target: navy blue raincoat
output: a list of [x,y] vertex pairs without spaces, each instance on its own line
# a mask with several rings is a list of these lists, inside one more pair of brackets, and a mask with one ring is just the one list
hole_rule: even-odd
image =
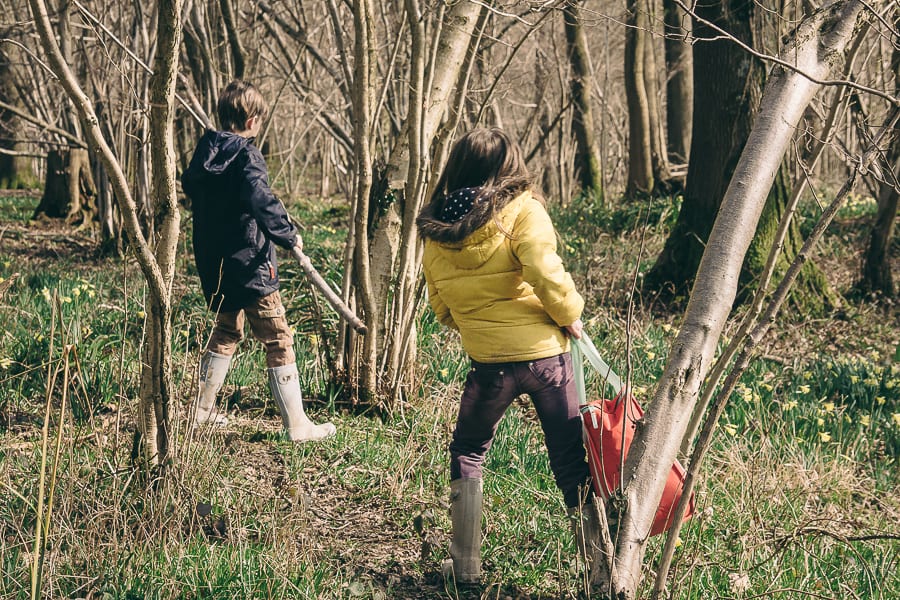
[[260,151],[246,138],[230,132],[207,131],[200,140],[188,168],[182,175],[183,190],[190,197],[193,216],[193,247],[202,287],[207,304],[213,311],[230,312],[244,308],[256,299],[279,289],[275,244],[289,250],[295,245],[298,235],[283,206],[270,189],[265,161]]

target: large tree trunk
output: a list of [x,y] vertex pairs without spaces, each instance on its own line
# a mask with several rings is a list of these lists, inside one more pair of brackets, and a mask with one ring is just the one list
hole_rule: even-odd
[[[765,207],[761,216],[742,271],[738,301],[742,303],[750,297],[766,264],[769,252],[792,194],[789,163],[785,160],[778,170]],[[806,261],[790,294],[790,302],[796,309],[798,314],[814,316],[819,316],[829,310],[840,306],[840,297],[830,284],[824,273],[812,261]],[[783,242],[783,248],[775,264],[773,275],[776,281],[781,279],[803,245],[803,239],[798,221],[792,218]]]
[[47,154],[47,169],[43,196],[32,218],[43,216],[51,218],[65,218],[68,224],[90,223],[96,214],[96,201],[97,191],[94,182],[87,149],[71,147],[52,150]]
[[568,0],[563,7],[564,24],[567,46],[567,51],[571,72],[570,87],[573,103],[573,116],[572,127],[576,143],[576,150],[574,162],[575,174],[583,191],[587,193],[603,194],[603,186],[599,155],[594,136],[594,123],[591,104],[591,91],[593,87],[593,77],[587,45],[587,41],[580,15],[581,0]]
[[[709,370],[718,342],[736,295],[741,268],[774,179],[803,113],[820,85],[795,72],[778,68],[766,86],[758,117],[736,168],[717,217],[699,269],[681,330],[674,343],[653,399],[636,433],[622,473],[622,481],[628,482],[622,492],[624,502],[612,507],[619,528],[615,554],[616,578],[611,591],[618,600],[635,599],[642,576],[642,562],[650,529],[668,474],[675,459],[701,386]],[[855,0],[839,0],[802,21],[793,39],[785,44],[780,57],[816,80],[827,78],[834,63],[850,38],[863,5]]]
[[726,0],[722,2],[697,4],[693,35],[699,40],[693,46],[694,78],[693,130],[690,158],[683,203],[674,227],[654,265],[645,277],[644,286],[647,292],[658,294],[663,301],[686,296],[695,275],[721,201],[749,133],[757,91],[761,89],[764,75],[761,63],[704,22],[710,21],[744,43],[750,44],[752,40],[751,26],[756,4],[740,0]]
[[665,57],[667,77],[666,98],[667,148],[670,160],[676,163],[683,164],[687,162],[691,145],[692,112],[693,106],[693,63],[691,45],[681,39],[692,32],[692,18],[672,0],[664,0],[665,43]]
[[629,155],[626,193],[630,196],[642,193],[650,193],[654,187],[651,140],[649,102],[644,81],[645,53],[645,46],[652,42],[648,39],[648,25],[647,0],[627,0],[628,11],[624,59],[624,80],[628,111],[629,133]]

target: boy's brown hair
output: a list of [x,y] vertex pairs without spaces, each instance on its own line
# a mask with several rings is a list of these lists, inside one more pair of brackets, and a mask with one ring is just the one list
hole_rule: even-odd
[[220,95],[217,105],[217,110],[221,127],[226,131],[240,131],[245,128],[247,120],[255,116],[265,119],[268,114],[268,105],[258,89],[251,83],[241,80],[234,80],[226,86]]

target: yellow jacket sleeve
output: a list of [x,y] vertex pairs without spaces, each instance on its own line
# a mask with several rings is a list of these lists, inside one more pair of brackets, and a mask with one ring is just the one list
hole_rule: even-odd
[[580,317],[584,306],[584,300],[576,290],[573,280],[564,267],[557,253],[556,234],[549,216],[543,206],[536,200],[531,199],[519,215],[512,233],[511,250],[522,266],[522,278],[530,284],[549,316],[561,327],[570,325]]
[[431,275],[427,266],[424,269],[424,274],[426,281],[429,301],[434,311],[439,322],[445,326],[454,329],[459,329],[453,318],[448,306],[441,298],[436,286],[434,284]]

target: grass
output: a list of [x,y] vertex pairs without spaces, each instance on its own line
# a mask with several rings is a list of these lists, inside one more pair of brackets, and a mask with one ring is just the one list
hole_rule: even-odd
[[[233,422],[222,431],[188,433],[184,420],[198,358],[211,327],[184,241],[175,292],[175,376],[180,399],[175,421],[177,461],[165,483],[145,481],[130,466],[144,292],[135,264],[100,258],[75,233],[27,224],[35,198],[0,198],[0,278],[19,277],[0,303],[0,475],[0,598],[29,598],[48,368],[58,368],[61,344],[72,344],[79,363],[70,365],[68,407],[61,415],[62,384],[50,396],[50,444],[62,427],[62,447],[41,580],[45,597],[100,598],[575,598],[580,582],[561,498],[554,486],[534,411],[527,402],[516,402],[502,421],[485,467],[485,588],[474,592],[446,587],[438,570],[449,540],[447,447],[467,366],[455,333],[441,328],[426,311],[419,322],[419,394],[391,417],[375,418],[339,408],[320,353],[332,321],[320,332],[299,272],[284,260],[283,285],[311,416],[337,424],[338,436],[324,443],[296,446],[280,440],[278,414],[268,397],[262,349],[255,343],[244,343],[224,388]],[[798,320],[779,329],[731,399],[700,481],[697,514],[684,528],[670,586],[674,598],[900,598],[900,484],[900,375],[895,354],[900,340],[890,312],[860,305],[849,306],[844,320],[810,323]],[[634,269],[651,260],[675,214],[660,200],[646,214],[636,205],[613,211],[585,199],[565,212],[554,207],[568,264],[588,297],[589,330],[610,363],[624,370],[624,301]],[[677,320],[637,310],[632,330],[633,377],[640,396],[648,399],[678,328]],[[346,210],[303,205],[291,208],[301,215],[307,250],[328,280],[338,282]],[[826,242],[835,249],[869,217],[864,206],[843,216],[840,235]],[[642,236],[633,223],[647,223],[644,256],[637,256]],[[846,263],[846,246],[830,266]],[[662,540],[654,538],[648,556],[655,556]]]

